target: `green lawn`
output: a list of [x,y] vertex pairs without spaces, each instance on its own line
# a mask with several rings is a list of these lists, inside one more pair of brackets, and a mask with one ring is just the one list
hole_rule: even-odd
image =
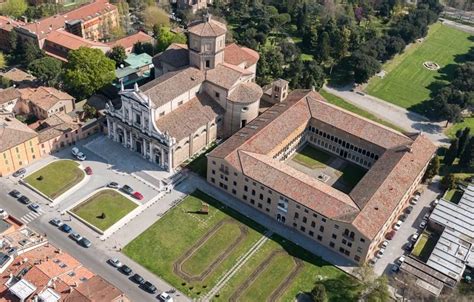
[[76,162],[69,160],[59,160],[51,163],[26,177],[24,181],[37,189],[47,196],[53,199],[57,197],[81,181],[85,176],[84,172],[79,168]]
[[376,122],[398,131],[402,132],[406,130],[382,119],[376,116],[371,113],[364,110],[328,92],[323,89],[322,88],[319,92],[328,102],[339,107]]
[[456,204],[458,204],[461,199],[464,192],[462,190],[456,189],[453,189],[449,190],[445,193],[444,198],[445,199],[452,202]]
[[[101,230],[104,231],[114,224],[138,206],[136,204],[116,191],[107,189],[108,190],[103,190],[95,194],[85,201],[72,209],[72,212],[79,216]],[[105,218],[99,218],[102,213],[105,213]]]
[[[430,93],[436,89],[434,82],[438,80],[448,80],[452,75],[454,68],[454,64],[462,62],[464,58],[459,56],[466,54],[472,45],[472,41],[469,41],[469,34],[440,23],[435,23],[430,27],[428,35],[422,43],[411,45],[407,51],[385,64],[383,68],[387,73],[384,78],[374,77],[370,80],[366,90],[369,94],[408,109],[423,113],[424,109],[420,107],[414,107],[425,100],[429,99]],[[424,61],[433,61],[440,65],[441,69],[437,71],[430,71],[423,66]]]
[[421,261],[426,262],[431,254],[439,238],[439,236],[435,233],[430,233],[426,231],[421,234],[419,239],[418,239],[417,243],[413,249],[412,254],[416,257],[420,259]]
[[474,130],[474,117],[472,118],[464,118],[463,122],[457,123],[448,128],[445,132],[446,135],[451,138],[455,138],[455,136],[456,132],[460,129],[464,129],[464,128],[468,127]]
[[297,152],[293,159],[295,161],[299,163],[312,169],[321,168],[326,167],[332,157],[329,153],[319,150],[307,144],[301,151]]
[[[236,263],[237,259],[247,252],[254,243],[261,239],[265,229],[261,226],[222,204],[213,198],[199,191],[195,191],[143,233],[130,243],[123,249],[124,253],[192,298],[198,298],[204,296],[229,269]],[[274,234],[237,272],[226,285],[212,300],[227,301],[240,286],[265,259],[272,252],[277,250],[287,252],[274,259],[269,267],[265,270],[243,291],[239,301],[265,301],[268,297],[280,284],[291,269],[294,256],[302,260],[304,265],[280,297],[281,302],[293,300],[297,293],[304,291],[310,291],[316,278],[321,275],[326,279],[346,279],[343,286],[349,286],[355,283],[352,279],[348,278],[346,274],[319,258]],[[188,258],[183,262],[181,267],[188,273],[198,274],[207,268],[236,238],[240,233],[235,226],[245,227],[248,232],[246,236],[236,248],[202,281],[187,281],[174,272],[173,267],[182,256],[221,221],[230,219],[236,224],[225,224],[212,236],[210,241],[206,241]],[[203,202],[209,203],[209,214],[196,214],[201,208]],[[340,294],[339,290],[331,286],[327,287],[330,297]]]
[[368,171],[354,164],[348,163],[343,167],[342,172],[343,173],[341,177],[343,182],[350,188],[354,188],[367,172]]

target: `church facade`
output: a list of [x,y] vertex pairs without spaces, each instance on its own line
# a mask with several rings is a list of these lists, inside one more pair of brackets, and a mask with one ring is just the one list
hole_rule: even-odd
[[121,101],[119,106],[114,107],[111,103],[107,104],[107,122],[109,138],[138,153],[163,169],[170,171],[208,146],[218,138],[225,138],[231,135],[258,116],[259,104],[264,91],[255,83],[256,67],[259,57],[255,51],[235,44],[225,45],[226,26],[208,16],[204,20],[188,28],[188,45],[173,44],[166,50],[155,57],[153,61],[157,78],[141,87],[136,86],[132,89],[121,89],[120,93]]

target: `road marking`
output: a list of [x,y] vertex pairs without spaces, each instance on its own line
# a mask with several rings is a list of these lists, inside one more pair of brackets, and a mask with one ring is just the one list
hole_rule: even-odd
[[26,214],[19,219],[26,224],[27,224],[32,221],[39,217],[46,212],[43,212],[45,211],[39,210],[39,212],[36,212],[32,211]]

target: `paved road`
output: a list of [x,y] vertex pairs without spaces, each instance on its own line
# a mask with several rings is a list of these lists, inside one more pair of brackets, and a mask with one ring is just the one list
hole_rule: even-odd
[[349,102],[383,119],[411,132],[417,132],[421,131],[427,135],[433,142],[439,145],[449,143],[449,139],[444,135],[443,130],[444,123],[435,123],[431,122],[425,117],[380,99],[364,94],[351,91],[352,87],[348,86],[335,88],[333,87],[325,86],[323,89],[330,93],[340,97]]
[[[462,24],[451,20],[443,19],[439,19],[443,22],[442,23],[448,26],[453,27],[470,34],[474,34],[474,28],[472,25]],[[472,17],[473,19],[474,21],[474,17]]]
[[416,232],[420,233],[423,231],[419,229],[419,225],[424,215],[430,211],[430,203],[437,198],[441,191],[438,181],[434,181],[430,186],[422,186],[423,191],[419,201],[414,207],[413,211],[409,215],[387,247],[384,254],[377,262],[374,267],[375,273],[379,275],[383,274],[391,274],[391,265],[401,256],[405,254],[404,246],[411,240],[411,236]]

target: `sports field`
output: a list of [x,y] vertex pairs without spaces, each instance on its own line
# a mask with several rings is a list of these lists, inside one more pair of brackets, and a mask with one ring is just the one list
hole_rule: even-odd
[[[328,280],[326,289],[330,298],[340,297],[349,300],[359,293],[359,285],[347,275],[328,263],[278,236],[273,235],[269,238],[264,236],[265,229],[261,226],[222,204],[217,200],[199,191],[195,191],[124,248],[124,253],[192,298],[217,301],[293,301],[298,293],[310,291],[316,279]],[[248,259],[225,284],[222,288],[213,290],[220,278],[244,257]],[[208,212],[203,211],[208,204]],[[253,254],[247,254],[253,250],[257,251]]]
[[[451,78],[456,63],[461,63],[464,59],[463,55],[467,53],[473,42],[469,38],[469,34],[440,23],[436,23],[431,26],[428,34],[424,41],[420,43],[415,42],[403,53],[385,64],[382,69],[387,73],[383,79],[379,77],[375,76],[370,80],[366,90],[369,94],[408,109],[422,113],[424,112],[423,106],[414,106],[429,98],[431,92],[436,90],[439,86],[435,81],[447,81]],[[436,63],[441,67],[436,71],[427,70],[422,64],[427,61],[431,61]]]

